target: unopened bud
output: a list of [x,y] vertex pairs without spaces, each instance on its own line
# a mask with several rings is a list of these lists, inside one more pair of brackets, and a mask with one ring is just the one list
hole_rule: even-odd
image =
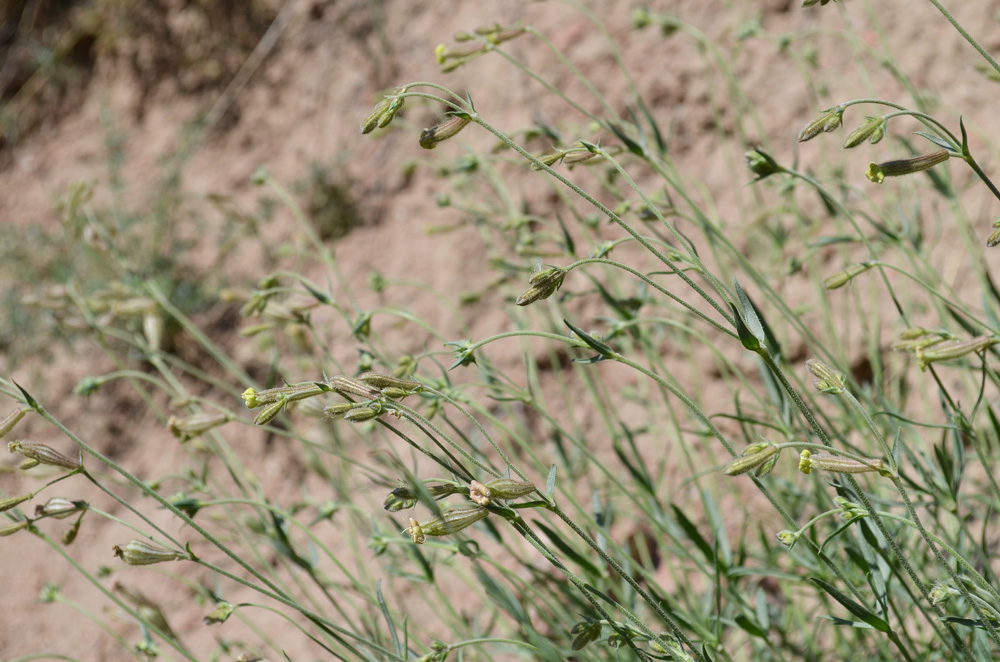
[[257,414],[254,420],[254,425],[264,425],[268,423],[280,414],[287,404],[287,400],[281,400],[268,405]]
[[881,184],[886,177],[901,176],[926,170],[946,161],[950,158],[951,154],[948,150],[943,149],[908,159],[895,160],[886,162],[880,164],[870,163],[866,176],[871,182]]
[[795,532],[788,530],[782,530],[777,533],[776,536],[781,544],[789,548],[794,546],[801,534],[801,532]]
[[1000,219],[999,219],[993,223],[993,230],[987,239],[986,243],[987,247],[994,247],[1000,243]]
[[783,172],[784,169],[776,162],[774,158],[759,148],[752,149],[744,154],[747,167],[755,174],[758,181],[773,174]]
[[441,123],[423,131],[420,136],[419,145],[425,149],[434,149],[438,144],[455,136],[467,125],[471,122],[471,119],[466,113],[453,115],[448,119]]
[[355,395],[367,399],[374,399],[378,398],[380,394],[377,388],[371,386],[360,380],[344,376],[338,376],[330,379],[330,388],[338,393]]
[[839,106],[823,111],[820,117],[802,129],[798,135],[798,142],[804,142],[810,140],[823,132],[829,133],[837,129],[842,125],[842,121],[844,109]]
[[206,625],[210,625],[225,622],[235,610],[234,606],[227,602],[224,601],[217,603],[216,608],[212,613],[204,617],[203,622]]
[[964,357],[970,354],[981,352],[1000,341],[992,336],[983,335],[963,341],[952,341],[937,344],[927,349],[919,349],[915,351],[920,369],[925,370],[930,363],[952,360]]
[[516,480],[508,478],[502,478],[483,484],[474,480],[470,484],[470,498],[479,505],[484,507],[489,505],[493,499],[509,500],[525,496],[535,491],[535,485],[530,482]]
[[348,421],[356,423],[367,422],[380,416],[385,411],[380,407],[374,408],[370,406],[359,406],[351,409],[344,414],[343,418]]
[[152,312],[143,315],[143,329],[145,338],[148,345],[151,350],[158,351],[162,349],[162,344],[164,328],[163,320],[158,313]]
[[182,440],[188,440],[223,424],[229,421],[229,416],[224,413],[200,413],[181,418],[171,416],[168,420],[167,427],[174,436]]
[[27,410],[23,408],[19,408],[14,410],[1,420],[0,421],[0,438],[11,432],[16,425],[24,416]]
[[548,298],[560,288],[566,276],[566,270],[556,267],[550,267],[535,271],[529,279],[529,288],[519,296],[515,303],[516,305],[523,306]]
[[0,499],[0,513],[11,509],[26,501],[30,500],[35,495],[32,493],[28,493],[22,495]]
[[423,391],[423,384],[414,380],[402,378],[370,372],[366,372],[358,377],[357,380],[371,387],[379,390],[384,396],[396,399],[411,394],[419,393]]
[[45,445],[33,442],[19,440],[10,442],[9,441],[8,448],[11,453],[17,453],[28,459],[40,464],[58,466],[73,470],[77,470],[82,468],[81,464],[78,460],[74,460],[60,453]]
[[844,147],[849,149],[855,147],[863,142],[867,139],[872,145],[878,142],[885,136],[886,120],[882,115],[877,117],[867,117],[864,123],[847,137]]
[[768,473],[775,463],[780,449],[768,440],[750,445],[744,449],[739,457],[729,462],[724,469],[724,473],[731,476],[740,475],[755,469],[759,471],[755,475],[762,477]]
[[25,520],[11,524],[0,526],[0,537],[4,537],[12,535],[30,526],[31,522],[26,520]]
[[419,523],[413,517],[409,521],[409,526],[405,530],[416,544],[422,544],[427,536],[444,536],[456,533],[487,517],[489,512],[486,508],[479,506],[468,508],[457,508],[444,511],[439,515],[423,523]]
[[125,564],[134,566],[155,564],[159,563],[184,559],[188,558],[186,554],[164,548],[143,540],[132,540],[124,546],[114,545],[113,550],[114,556],[121,559]]
[[816,389],[824,393],[836,395],[842,393],[847,379],[843,373],[835,371],[821,361],[814,359],[810,359],[806,361],[806,366],[809,371],[817,379],[812,383]]
[[873,267],[874,263],[865,262],[867,263],[853,264],[848,266],[842,271],[827,277],[822,282],[825,289],[832,290],[841,288],[857,276],[863,273]]

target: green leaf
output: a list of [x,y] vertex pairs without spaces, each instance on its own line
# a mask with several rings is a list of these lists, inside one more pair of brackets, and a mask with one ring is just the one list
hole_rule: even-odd
[[752,636],[763,639],[767,639],[767,635],[766,631],[762,629],[748,617],[742,614],[736,616],[735,621],[738,626]]
[[558,532],[537,520],[532,522],[534,526],[537,526],[549,539],[552,544],[569,559],[578,565],[583,573],[593,577],[600,577],[601,575],[599,568],[567,544]]
[[25,403],[33,409],[37,411],[40,410],[40,407],[35,399],[22,387],[15,381],[11,380],[14,385],[18,388],[25,400]]
[[393,648],[400,657],[405,657],[398,636],[397,630],[391,616],[387,605],[384,599],[381,589],[381,578],[376,583],[376,596],[378,604],[382,612],[387,624],[393,644]]
[[689,539],[691,539],[706,558],[709,561],[714,565],[717,561],[716,555],[714,549],[700,533],[692,521],[685,515],[683,511],[674,504],[670,504],[675,517]]
[[612,348],[583,331],[564,319],[564,322],[579,338],[603,357],[608,358],[612,357],[616,354]]
[[829,583],[817,578],[809,578],[809,580],[821,588],[843,606],[852,614],[875,629],[881,632],[888,633],[892,631],[888,623],[871,609],[857,602]]
[[554,493],[556,480],[557,468],[557,464],[552,464],[547,477],[545,493],[551,502],[554,500]]

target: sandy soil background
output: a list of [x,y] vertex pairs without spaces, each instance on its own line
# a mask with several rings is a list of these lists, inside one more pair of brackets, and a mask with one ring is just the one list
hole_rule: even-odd
[[[357,126],[383,90],[410,81],[439,81],[474,97],[480,112],[504,129],[515,130],[536,120],[582,123],[581,119],[495,55],[452,73],[440,74],[433,49],[456,32],[491,24],[524,22],[539,29],[624,112],[629,94],[605,39],[568,3],[315,0],[253,2],[254,11],[234,10],[235,5],[159,0],[125,12],[119,38],[104,44],[87,33],[71,50],[71,74],[64,81],[17,75],[19,51],[11,46],[0,68],[8,114],[17,112],[0,147],[0,225],[54,229],[60,223],[54,203],[75,180],[97,181],[95,204],[110,203],[109,153],[114,144],[124,158],[117,203],[140,209],[171,171],[180,176],[177,232],[192,239],[195,272],[223,271],[225,282],[245,289],[266,273],[249,247],[213,264],[226,208],[252,209],[261,195],[250,178],[261,165],[286,186],[308,180],[316,166],[351,196],[358,226],[332,245],[347,280],[359,288],[374,269],[391,279],[422,281],[444,293],[484,288],[493,276],[481,267],[486,256],[470,231],[430,236],[424,229],[456,219],[435,205],[435,195],[447,189],[428,164],[454,160],[466,150],[488,150],[493,139],[472,133],[430,155],[417,145],[418,130],[435,122],[436,109],[411,104],[393,129],[375,137],[360,137]],[[791,0],[650,2],[650,10],[675,14],[719,45],[723,61],[710,65],[693,39],[681,33],[666,40],[657,29],[631,30],[628,3],[594,1],[582,3],[604,21],[644,99],[668,133],[677,168],[709,196],[739,242],[749,245],[755,219],[739,217],[751,198],[741,156],[750,145],[764,145],[783,163],[816,164],[834,149],[833,143],[798,146],[794,136],[819,110],[849,98],[872,96],[905,101],[909,92],[881,59],[889,51],[922,95],[939,103],[939,115],[954,123],[963,115],[975,145],[1000,130],[993,102],[998,86],[975,69],[976,55],[926,2],[852,0],[804,10]],[[45,402],[69,427],[145,479],[165,475],[184,463],[184,453],[127,388],[111,388],[87,399],[70,395],[79,378],[113,368],[85,342],[24,357],[34,329],[4,339],[0,369]],[[39,604],[39,593],[46,584],[58,584],[67,598],[103,609],[100,595],[41,543],[26,535],[0,541],[0,659],[46,650],[88,660],[116,659],[115,644],[101,630],[64,606]],[[211,650],[214,634],[201,624],[202,612],[162,581],[122,572],[114,579],[163,598],[173,629],[196,651]],[[280,494],[296,460],[258,435],[239,439],[243,464]],[[536,39],[511,41],[510,52],[542,71],[557,86],[595,111],[599,109],[577,82]],[[91,517],[72,553],[88,568],[111,563],[110,550],[122,534]],[[1000,48],[1000,26],[994,3],[953,2],[955,14],[993,53]],[[724,105],[723,60],[757,112],[751,135],[737,135],[732,126],[737,107]],[[254,363],[253,348],[232,337],[231,310],[205,310],[202,319],[245,364]],[[488,298],[475,309],[472,336],[509,329],[509,309]],[[941,228],[937,255],[946,277],[960,284],[964,252]],[[458,325],[433,297],[415,294],[408,305],[458,337]],[[296,223],[281,208],[261,231],[268,242],[298,243]],[[868,160],[894,155],[885,144],[845,158],[860,187]],[[966,202],[986,237],[997,208],[976,192]],[[786,35],[797,35],[788,47],[818,62],[814,86],[780,47]],[[36,481],[3,474],[0,487],[10,495],[34,488]],[[210,126],[184,155],[192,121],[209,113]],[[528,183],[518,193],[545,209],[544,191]],[[51,29],[64,30],[80,17],[71,5]],[[111,511],[114,505],[80,485],[80,497]],[[20,436],[48,435],[40,423],[28,421]],[[3,283],[19,296],[32,293],[32,282]],[[136,627],[124,621],[116,629],[129,640],[138,640]],[[854,43],[829,34],[846,26],[853,27]],[[288,650],[293,659],[312,659],[315,649]],[[301,266],[318,281],[324,280],[318,264]],[[356,350],[346,339],[337,352],[346,359]],[[859,57],[868,64],[864,77],[852,73]],[[982,165],[993,173],[997,155],[987,154]],[[428,341],[411,337],[414,349]]]

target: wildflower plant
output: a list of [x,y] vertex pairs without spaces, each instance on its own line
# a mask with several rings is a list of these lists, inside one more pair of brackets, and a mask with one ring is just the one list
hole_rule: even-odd
[[[893,101],[865,98],[834,102],[789,135],[746,137],[753,109],[716,43],[676,16],[638,10],[632,29],[659,27],[662,40],[684,35],[724,74],[725,99],[736,111],[730,152],[766,215],[808,192],[848,250],[843,265],[817,265],[818,246],[776,235],[769,253],[744,250],[733,226],[682,176],[663,125],[633,84],[626,104],[614,104],[540,31],[527,24],[475,26],[432,54],[443,74],[500,57],[570,111],[558,126],[508,127],[465,91],[428,81],[405,81],[359,113],[361,134],[400,129],[435,159],[452,159],[469,134],[487,135],[495,147],[438,170],[467,184],[441,192],[438,204],[481,233],[494,275],[486,291],[467,298],[504,309],[510,329],[460,339],[445,336],[401,306],[364,307],[346,285],[333,251],[317,235],[287,189],[263,169],[253,179],[288,207],[324,275],[321,279],[283,268],[224,296],[251,325],[242,340],[272,349],[269,370],[241,365],[209,338],[157,278],[139,279],[123,260],[114,289],[53,291],[34,300],[143,361],[143,370],[126,368],[84,381],[77,393],[93,395],[115,380],[128,381],[160,410],[164,430],[196,467],[144,478],[62,424],[31,389],[0,381],[15,410],[0,423],[0,436],[40,423],[74,448],[13,439],[8,449],[44,469],[37,489],[3,498],[0,537],[33,536],[70,563],[142,629],[141,643],[121,646],[135,656],[204,659],[169,624],[169,609],[124,581],[109,586],[102,572],[139,581],[155,568],[198,597],[206,629],[243,624],[269,656],[280,657],[284,636],[302,638],[310,655],[353,660],[535,659],[740,660],[844,659],[984,661],[1000,656],[997,507],[999,295],[984,259],[976,265],[977,305],[949,287],[932,268],[933,248],[881,219],[893,204],[868,214],[851,192],[866,172],[842,175],[791,164],[774,145],[821,140],[849,126],[844,148],[907,150],[897,159],[871,163],[866,176],[883,190],[928,177],[932,193],[955,203],[959,195],[939,171],[964,165],[1000,203],[1000,195],[972,152],[967,130]],[[279,497],[265,490],[238,450],[253,435],[280,441],[303,475]],[[847,318],[863,286],[881,289],[860,350],[833,315],[787,301],[785,285],[805,281],[825,310],[837,306]],[[97,516],[122,529],[108,555],[120,565],[96,574],[78,565],[66,550]],[[579,101],[516,57],[511,45],[535,42],[594,97]],[[524,180],[546,187],[553,209],[510,203]],[[393,347],[386,317],[427,339],[407,348]],[[192,364],[169,334],[185,333],[212,368]],[[904,117],[921,122],[919,150],[896,132]],[[442,119],[422,132],[404,119],[421,107]],[[73,492],[85,483],[118,509],[109,513]],[[58,520],[76,515],[73,534],[59,542],[49,535]],[[339,342],[361,350],[348,362],[329,345]],[[601,23],[584,9],[581,15],[619,52]],[[805,1],[801,11],[831,12],[828,1]],[[807,256],[788,265],[783,252],[795,245]],[[382,276],[370,280],[379,298],[392,288]],[[263,614],[278,613],[282,626],[261,627]],[[65,600],[56,587],[45,587],[45,602]],[[956,24],[998,74],[1000,67]],[[813,159],[812,142],[801,147],[801,162]]]

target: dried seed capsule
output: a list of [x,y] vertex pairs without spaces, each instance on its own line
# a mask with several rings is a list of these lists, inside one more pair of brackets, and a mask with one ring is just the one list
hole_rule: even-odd
[[185,554],[164,548],[144,540],[132,540],[124,546],[114,545],[113,550],[114,556],[121,559],[126,565],[149,565],[164,562],[179,560],[188,558]]
[[61,497],[52,497],[44,504],[35,507],[35,517],[50,517],[58,519],[63,519],[68,517],[79,511],[86,509],[89,505],[86,501],[74,501]]
[[19,440],[10,442],[9,441],[8,448],[11,453],[17,453],[40,464],[58,466],[73,470],[78,470],[82,468],[80,461],[69,458],[43,444],[27,441]]

